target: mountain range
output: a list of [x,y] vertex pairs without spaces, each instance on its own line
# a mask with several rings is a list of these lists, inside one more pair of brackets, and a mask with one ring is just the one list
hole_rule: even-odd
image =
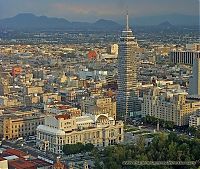
[[[19,30],[106,30],[104,31],[111,30],[121,30],[122,28],[122,24],[118,24],[121,23],[125,23],[121,21],[122,22],[117,23],[117,22],[110,20],[101,19],[93,23],[85,22],[71,22],[63,18],[59,18],[43,16],[37,16],[31,13],[22,13],[13,17],[0,20],[0,28],[5,28]],[[166,16],[151,16],[138,18],[130,19],[130,24],[135,25],[155,25],[159,27],[171,27],[174,25],[199,25],[199,17],[197,16],[175,15],[170,15]]]
[[147,16],[137,17],[132,19],[131,21],[132,24],[135,23],[135,25],[159,25],[160,23],[168,21],[171,24],[177,26],[195,26],[199,25],[199,23],[200,19],[198,15],[196,16],[189,15],[177,14],[176,13],[174,14],[165,15]]
[[37,16],[31,13],[22,13],[24,14],[19,14],[13,17],[0,20],[0,28],[20,29],[27,30],[65,30],[63,29],[72,30],[104,30],[102,29],[109,30],[117,30],[121,28],[121,25],[111,20],[107,20],[101,19],[93,23],[85,22],[70,22],[67,20],[62,18],[58,18],[43,16]]

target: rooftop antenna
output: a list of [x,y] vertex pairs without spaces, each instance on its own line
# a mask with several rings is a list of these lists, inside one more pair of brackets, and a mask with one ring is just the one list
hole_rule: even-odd
[[129,28],[129,19],[128,10],[127,8],[126,19],[126,29],[128,32]]

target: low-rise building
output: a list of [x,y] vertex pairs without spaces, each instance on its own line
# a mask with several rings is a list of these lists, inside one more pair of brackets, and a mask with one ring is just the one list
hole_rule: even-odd
[[26,95],[35,94],[42,94],[43,92],[43,88],[39,86],[26,86],[24,89],[24,91]]
[[49,104],[44,104],[44,111],[51,114],[55,114],[57,115],[61,114],[66,113],[70,114],[74,116],[81,116],[81,110],[77,108],[70,105],[63,104],[59,102],[53,101],[55,102],[47,103]]
[[5,107],[20,106],[21,105],[21,101],[20,103],[19,101],[17,98],[10,96],[11,97],[5,96],[0,96],[0,106]]

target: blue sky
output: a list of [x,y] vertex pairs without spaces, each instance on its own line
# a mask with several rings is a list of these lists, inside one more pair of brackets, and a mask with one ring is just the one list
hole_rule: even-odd
[[199,15],[199,0],[0,0],[0,18],[4,18],[13,16],[19,13],[33,13],[37,15],[42,15],[65,18],[71,21],[87,21],[92,22],[100,18],[116,20],[120,20],[122,19],[127,8],[128,7],[129,12],[130,16],[134,17],[153,16],[165,15],[174,14],[195,15]]

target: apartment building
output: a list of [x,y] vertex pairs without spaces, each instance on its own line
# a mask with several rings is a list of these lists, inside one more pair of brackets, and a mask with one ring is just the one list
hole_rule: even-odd
[[200,108],[200,101],[198,100],[186,99],[187,93],[184,93],[186,92],[171,89],[165,90],[167,89],[161,89],[156,87],[150,90],[149,90],[148,94],[144,94],[143,98],[142,107],[142,116],[145,117],[146,115],[153,116],[157,118],[162,120],[174,122],[175,125],[180,126],[188,125],[189,123],[189,118],[196,110]]

